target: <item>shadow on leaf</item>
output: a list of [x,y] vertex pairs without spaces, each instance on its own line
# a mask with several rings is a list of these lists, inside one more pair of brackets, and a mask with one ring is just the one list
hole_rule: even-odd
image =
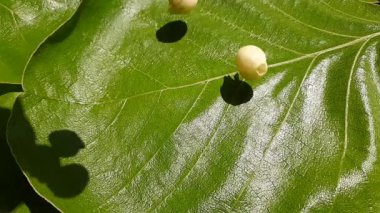
[[73,32],[79,22],[80,17],[86,4],[87,4],[87,0],[82,0],[81,4],[80,5],[72,17],[63,25],[55,32],[50,36],[48,38],[45,44],[51,43],[51,44],[55,43],[59,43],[63,41],[69,37]]
[[[6,94],[10,92],[22,92],[23,90],[21,85],[17,84],[0,84],[0,95],[2,95]],[[1,116],[2,121],[0,122],[3,122],[3,119],[6,119],[6,117]]]
[[177,21],[173,21],[168,23],[163,26],[158,30],[157,29],[156,36],[157,40],[163,43],[172,43],[180,41],[186,34],[188,30],[187,24],[185,22],[178,20]]
[[19,205],[24,202],[28,207],[31,212],[58,212],[52,205],[38,195],[36,193],[29,184],[25,177],[20,170],[13,157],[10,151],[5,138],[5,126],[9,116],[10,116],[10,110],[6,109],[0,108],[0,171],[2,171],[0,175],[0,212],[13,212],[15,208]]
[[239,79],[239,75],[237,74],[236,74],[233,79],[231,76],[225,76],[224,79],[223,85],[222,85],[220,90],[221,94],[222,97],[225,102],[234,106],[237,106],[248,102],[252,99],[253,95],[253,90],[251,86],[247,83]]
[[[23,170],[30,174],[32,176],[37,178],[40,182],[45,183],[54,194],[59,197],[66,198],[74,197],[80,194],[85,188],[89,179],[89,173],[82,165],[76,164],[62,165],[60,160],[63,158],[75,156],[79,151],[85,147],[83,142],[75,132],[68,130],[61,130],[53,132],[49,136],[49,141],[51,146],[36,144],[36,137],[34,132],[28,121],[24,116],[22,106],[18,99],[15,104],[11,120],[8,125],[12,131],[9,130],[8,139],[15,142],[12,145],[12,150]],[[22,131],[22,134],[17,133]]]

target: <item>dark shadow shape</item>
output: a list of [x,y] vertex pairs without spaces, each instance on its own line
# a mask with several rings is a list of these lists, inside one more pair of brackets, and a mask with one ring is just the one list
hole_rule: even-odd
[[[14,92],[22,92],[23,90],[21,85],[17,84],[0,84],[0,95],[3,95],[7,93]],[[0,117],[2,120],[3,118],[4,117]]]
[[50,134],[49,136],[49,140],[52,144],[52,148],[57,155],[57,156],[64,157],[71,157],[77,155],[80,150],[81,149],[85,148],[84,144],[83,143],[76,133],[68,130],[62,130],[60,131],[56,131]]
[[70,36],[76,27],[80,19],[81,14],[87,3],[87,0],[82,0],[78,8],[72,17],[47,39],[45,43],[51,43],[51,44],[55,43],[59,43],[63,41]]
[[237,106],[248,102],[252,99],[253,95],[253,90],[251,86],[247,83],[239,79],[239,75],[237,74],[236,74],[233,79],[231,76],[225,76],[224,79],[223,85],[222,85],[220,90],[221,94],[222,97],[225,102],[234,106]]
[[10,110],[6,109],[0,107],[0,137],[3,137],[3,135],[5,140],[5,134],[6,126],[8,119],[10,115]]
[[176,20],[178,21],[173,21],[168,23],[163,26],[158,30],[157,29],[156,36],[157,40],[164,43],[173,43],[178,41],[182,39],[186,34],[188,30],[187,24],[184,22],[180,20]]
[[10,111],[6,109],[0,108],[0,170],[0,212],[10,212],[18,206],[22,201],[22,187],[19,185],[24,182],[21,171],[17,167],[17,165],[13,158],[5,139],[5,126],[8,118],[10,114]]
[[[84,148],[84,144],[77,134],[75,132],[68,130],[55,131],[49,135],[49,140],[52,146],[41,145],[37,145],[35,134],[27,119],[25,118],[21,104],[18,99],[14,107],[11,119],[8,126],[14,131],[8,133],[9,140],[16,141],[18,142],[12,145],[12,150],[15,156],[21,156],[17,158],[17,160],[23,169],[32,176],[36,178],[41,182],[46,184],[55,195],[59,197],[66,198],[74,197],[78,195],[84,190],[88,183],[89,177],[88,171],[81,165],[77,164],[61,165],[60,158],[71,157],[78,153],[82,149]],[[18,129],[22,134],[15,133]]]
[[[73,197],[81,193],[84,189],[89,179],[89,175],[86,169],[82,166],[78,164],[73,164],[62,166],[60,163],[59,158],[73,157],[82,149],[86,147],[83,142],[75,132],[68,130],[61,130],[53,132],[49,136],[49,140],[52,146],[51,147],[43,146],[39,146],[39,150],[41,154],[45,154],[45,156],[51,155],[51,161],[50,167],[42,171],[37,177],[42,181],[47,183],[49,187],[57,196],[62,197]],[[58,179],[57,176],[63,177]]]
[[10,110],[6,109],[0,108],[0,177],[0,212],[13,212],[18,205],[25,203],[28,207],[31,212],[49,212],[55,213],[60,211],[55,209],[52,205],[38,195],[32,188],[25,177],[22,173],[10,151],[10,150],[6,141],[6,137],[5,133],[6,129],[6,123],[10,115]]

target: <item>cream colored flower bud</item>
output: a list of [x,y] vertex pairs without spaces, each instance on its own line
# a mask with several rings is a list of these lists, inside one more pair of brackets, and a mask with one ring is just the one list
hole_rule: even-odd
[[240,49],[237,56],[237,68],[239,73],[241,77],[247,80],[256,80],[260,78],[266,74],[268,69],[267,61],[266,60],[266,56],[263,50],[256,46],[250,45],[249,46],[245,46],[241,48]]
[[170,9],[169,9],[172,13],[183,14],[188,13],[192,10],[194,9],[197,4],[198,0],[169,0]]

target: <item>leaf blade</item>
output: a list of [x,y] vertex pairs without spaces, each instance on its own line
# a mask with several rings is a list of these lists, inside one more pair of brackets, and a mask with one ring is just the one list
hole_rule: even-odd
[[[20,100],[21,108],[14,116],[11,128],[16,128],[22,113],[30,120],[31,129],[36,131],[35,141],[17,136],[13,129],[9,134],[17,156],[27,162],[34,154],[21,151],[22,144],[34,143],[38,146],[50,146],[47,137],[50,132],[67,128],[79,134],[87,147],[70,159],[59,158],[63,166],[79,163],[89,170],[90,179],[83,192],[70,199],[62,199],[37,178],[29,175],[35,187],[64,211],[69,211],[79,207],[104,211],[211,211],[216,210],[235,211],[310,211],[314,209],[343,210],[348,206],[364,212],[379,205],[375,199],[363,195],[363,191],[379,190],[365,188],[370,176],[378,177],[377,166],[372,157],[378,155],[373,149],[378,143],[378,101],[380,94],[377,88],[379,71],[378,58],[379,25],[356,18],[347,28],[343,23],[350,22],[330,10],[313,2],[301,1],[297,4],[289,2],[248,1],[244,2],[205,1],[200,4],[201,9],[185,18],[190,30],[184,39],[174,44],[162,44],[155,40],[154,30],[173,18],[165,13],[165,6],[155,1],[121,1],[110,4],[89,1],[71,38],[56,46],[48,46],[33,58],[25,78],[25,94]],[[270,73],[261,81],[253,83],[255,90],[252,100],[243,106],[229,107],[219,96],[219,88],[225,75],[233,72],[233,56],[238,47],[248,42],[261,44],[269,55]],[[354,1],[344,1],[357,9],[358,13],[368,20],[376,7]],[[361,194],[360,200],[368,201],[357,205],[349,205],[354,193]],[[311,15],[320,15],[322,20],[331,19],[329,23],[305,15],[304,10],[309,10]],[[45,83],[37,86],[34,81],[43,77]],[[73,61],[68,62],[67,55],[72,55]],[[372,11],[364,16],[364,9]],[[353,177],[359,177],[355,183]]]

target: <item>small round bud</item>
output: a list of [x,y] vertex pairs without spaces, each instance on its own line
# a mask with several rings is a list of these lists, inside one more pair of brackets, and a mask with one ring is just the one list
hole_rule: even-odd
[[169,7],[170,12],[180,14],[184,14],[188,13],[193,9],[194,9],[197,4],[198,0],[169,0],[170,9]]
[[242,78],[249,80],[256,80],[260,78],[266,74],[268,69],[267,61],[266,60],[266,56],[263,50],[256,46],[250,45],[249,46],[245,46],[241,48],[240,49],[237,56],[237,67],[238,71]]

